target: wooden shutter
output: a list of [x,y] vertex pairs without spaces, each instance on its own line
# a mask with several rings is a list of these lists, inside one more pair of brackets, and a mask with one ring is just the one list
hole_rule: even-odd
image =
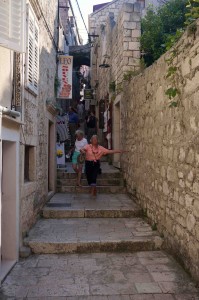
[[28,14],[28,21],[27,32],[28,36],[27,55],[27,62],[26,67],[27,65],[26,73],[26,77],[27,87],[36,94],[38,94],[38,83],[39,63],[39,31],[38,22],[35,15],[34,15],[30,6],[29,5]]
[[0,0],[0,46],[2,46],[13,50],[17,52],[25,52],[25,18],[26,14],[25,13],[26,9],[25,0]]

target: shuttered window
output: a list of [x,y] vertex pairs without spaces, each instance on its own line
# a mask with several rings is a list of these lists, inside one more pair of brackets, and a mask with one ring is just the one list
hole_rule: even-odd
[[0,46],[2,46],[13,50],[17,52],[25,52],[25,17],[26,5],[25,0],[0,0]]
[[28,19],[27,34],[28,35],[27,42],[27,53],[26,74],[26,82],[27,88],[34,92],[36,94],[38,94],[38,83],[39,63],[39,30],[38,23],[37,19],[32,10],[30,6],[28,6],[28,16],[27,21]]

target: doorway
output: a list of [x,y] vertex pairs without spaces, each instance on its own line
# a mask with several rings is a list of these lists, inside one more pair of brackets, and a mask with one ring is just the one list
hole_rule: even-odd
[[1,221],[0,225],[1,229],[0,231],[1,235],[1,269],[0,275],[1,282],[18,259],[18,242],[19,230],[18,226],[19,222],[18,217],[18,205],[17,201],[18,197],[17,173],[16,144],[15,142],[3,141],[2,144],[2,179],[1,186],[2,184],[1,195]]

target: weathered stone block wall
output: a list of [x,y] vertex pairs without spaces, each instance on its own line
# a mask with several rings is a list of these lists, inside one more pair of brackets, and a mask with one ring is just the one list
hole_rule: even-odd
[[184,263],[186,267],[198,281],[199,277],[199,154],[199,21],[197,27],[197,31],[193,36],[186,32],[176,46],[177,56],[174,61],[174,65],[178,68],[176,75],[180,95],[177,107],[169,107],[169,99],[164,93],[172,84],[169,78],[166,78],[169,63],[164,60],[170,58],[171,52],[167,53],[140,75],[131,80],[131,82],[125,85],[121,103],[122,122],[122,142],[124,149],[129,150],[128,154],[123,155],[123,170],[129,192],[136,196],[138,201],[146,211],[149,218],[157,225],[160,232],[164,235],[167,245]]
[[106,24],[109,13],[113,13],[115,17],[115,21],[124,3],[134,3],[137,1],[135,0],[116,0],[111,2],[104,7],[95,12],[90,15],[89,16],[89,33],[92,34],[99,34],[100,30],[100,27]]
[[[22,145],[21,146],[21,177],[20,181],[21,185],[20,202],[20,241],[22,244],[22,237],[32,226],[35,223],[37,216],[47,199],[48,191],[48,175],[49,137],[49,121],[54,122],[54,117],[52,114],[49,119],[49,114],[47,110],[46,101],[51,101],[55,100],[54,89],[54,80],[56,72],[56,50],[45,26],[44,21],[40,14],[34,6],[34,0],[31,0],[32,7],[34,9],[39,21],[39,92],[37,96],[32,94],[26,89],[24,90],[23,109],[23,116],[24,122],[23,131],[21,134]],[[50,4],[48,0],[43,0],[40,4],[42,8],[44,16],[47,21],[49,28],[57,44],[57,0],[52,0]],[[32,174],[30,181],[24,183],[24,153],[25,149],[24,144],[34,146],[34,156],[31,162]],[[55,155],[55,149],[51,150]]]
[[[98,100],[105,98],[109,91],[109,83],[115,81],[117,86],[122,83],[124,74],[128,71],[133,71],[139,68],[139,59],[140,55],[139,42],[139,38],[141,34],[140,26],[141,14],[141,8],[139,4],[124,3],[119,14],[116,18],[114,13],[110,12],[106,22],[106,26],[101,30],[99,38],[92,53],[92,65],[95,64],[92,74],[92,80],[93,86],[96,79],[98,79],[99,83],[97,92]],[[111,67],[107,69],[99,68],[99,64],[108,63]]]

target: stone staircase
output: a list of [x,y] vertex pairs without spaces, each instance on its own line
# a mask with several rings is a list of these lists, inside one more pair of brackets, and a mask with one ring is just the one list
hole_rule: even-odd
[[142,219],[142,211],[136,204],[125,192],[124,184],[121,173],[116,169],[104,166],[104,168],[99,182],[101,189],[101,193],[94,200],[89,194],[86,185],[84,175],[83,182],[85,188],[78,191],[75,186],[75,174],[58,170],[58,180],[59,186],[58,191],[67,191],[67,193],[57,193],[43,209],[42,217],[36,224],[29,233],[29,235],[25,240],[25,245],[30,247],[33,253],[43,253],[47,254],[56,253],[76,253],[99,252],[125,252],[157,250],[162,249],[163,240],[159,236],[157,231],[153,231],[151,227],[146,221]]
[[[120,172],[112,167],[107,164],[109,163],[104,162],[102,163],[101,164],[103,169],[103,173],[102,174],[98,176],[98,193],[125,193],[126,189],[124,185],[124,181]],[[76,174],[63,171],[58,169],[57,176],[57,192],[60,193],[87,193],[89,188],[87,184],[87,180],[86,179],[85,174],[82,174],[82,187],[77,187],[76,184]],[[108,173],[108,169],[109,171],[111,173]]]

